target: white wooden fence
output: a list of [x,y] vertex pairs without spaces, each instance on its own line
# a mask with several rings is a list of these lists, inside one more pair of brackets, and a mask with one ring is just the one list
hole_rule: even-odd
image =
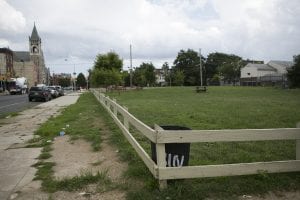
[[[155,125],[155,130],[149,127],[129,113],[127,108],[121,106],[107,96],[102,93],[100,89],[93,89],[91,90],[100,103],[104,106],[121,130],[127,139],[143,161],[155,178],[159,179],[160,188],[163,188],[167,186],[166,180],[171,179],[181,179],[207,177],[227,176],[257,174],[262,171],[269,173],[286,172],[300,171],[300,127],[296,128],[262,129],[243,129],[221,130],[178,130],[174,131],[161,129],[158,125]],[[252,141],[266,141],[268,140],[296,140],[296,156],[295,160],[244,163],[211,165],[174,167],[166,167],[166,162],[165,143],[182,143],[217,142],[229,142]],[[156,164],[128,130],[130,126],[134,126],[137,130],[151,141],[156,144],[157,164]],[[123,122],[118,118],[118,114],[123,116]]]

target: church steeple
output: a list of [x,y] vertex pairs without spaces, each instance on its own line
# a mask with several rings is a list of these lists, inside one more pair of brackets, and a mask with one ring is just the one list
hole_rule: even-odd
[[34,25],[30,39],[31,40],[40,40],[40,38],[37,31],[35,24],[34,22]]
[[38,34],[35,23],[34,24],[34,25],[31,36],[29,36],[29,43],[30,51],[30,55],[39,55],[41,52],[41,39]]

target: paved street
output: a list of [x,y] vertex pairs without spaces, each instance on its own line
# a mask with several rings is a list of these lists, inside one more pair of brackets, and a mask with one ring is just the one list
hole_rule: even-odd
[[14,112],[18,112],[35,106],[41,103],[43,102],[29,102],[28,100],[28,96],[27,94],[21,95],[10,95],[0,94],[0,117],[1,117],[10,113]]
[[[0,199],[14,199],[18,197],[18,192],[31,187],[37,187],[32,185],[32,180],[36,171],[36,169],[30,166],[37,162],[36,158],[38,157],[41,151],[41,148],[24,148],[26,141],[32,138],[35,130],[51,116],[58,115],[62,107],[65,107],[76,102],[79,97],[79,93],[74,93],[67,95],[45,103],[42,103],[34,108],[25,110],[15,117],[0,120],[0,193]],[[22,96],[18,96],[21,100],[24,95]]]

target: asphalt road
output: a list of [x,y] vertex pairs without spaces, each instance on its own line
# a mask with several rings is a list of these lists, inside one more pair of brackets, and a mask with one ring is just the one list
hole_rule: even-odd
[[1,94],[0,97],[0,117],[3,117],[11,113],[23,111],[25,109],[27,109],[35,106],[43,102],[29,102],[28,100],[28,96],[27,94],[21,95],[5,95]]

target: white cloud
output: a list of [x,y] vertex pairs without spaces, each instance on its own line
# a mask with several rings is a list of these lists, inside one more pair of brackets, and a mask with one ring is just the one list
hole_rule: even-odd
[[25,26],[26,25],[26,21],[23,15],[20,11],[18,11],[11,6],[4,0],[0,0],[0,30],[3,31],[9,31],[20,32],[20,28],[22,30]]
[[[191,48],[197,51],[200,47],[205,55],[216,51],[236,54],[245,58],[262,59],[268,61],[268,59],[276,59],[291,60],[293,55],[300,52],[300,17],[300,2],[296,0],[242,0],[143,0],[132,0],[128,1],[118,0],[103,1],[97,0],[64,0],[62,5],[61,0],[44,1],[36,0],[9,0],[10,6],[6,1],[0,0],[0,7],[12,16],[19,16],[20,20],[16,17],[10,17],[11,23],[3,22],[1,13],[0,24],[7,23],[6,27],[13,26],[4,30],[8,38],[3,39],[13,42],[12,46],[20,45],[20,39],[14,43],[14,38],[9,37],[16,28],[11,28],[25,26],[25,17],[28,24],[25,28],[27,32],[23,34],[24,44],[28,44],[27,37],[31,32],[34,20],[36,23],[38,31],[42,38],[44,51],[48,63],[67,57],[75,56],[79,60],[92,63],[97,53],[105,53],[111,50],[117,51],[124,60],[127,67],[129,62],[129,44],[133,45],[133,55],[135,66],[144,61],[153,61],[157,68],[165,61],[170,61],[174,60],[179,50]],[[24,49],[29,48],[24,45]]]
[[1,39],[0,37],[0,47],[8,47],[9,45],[9,41],[4,39]]

